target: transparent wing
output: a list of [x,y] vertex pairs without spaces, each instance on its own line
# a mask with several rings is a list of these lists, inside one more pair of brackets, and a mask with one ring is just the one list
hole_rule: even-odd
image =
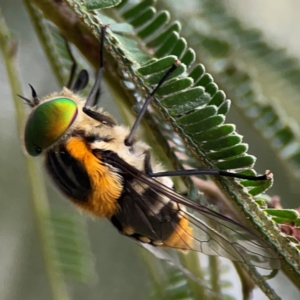
[[[246,229],[235,223],[231,220],[221,219],[219,215],[215,215],[208,211],[193,210],[193,213],[189,212],[184,212],[182,217],[187,219],[193,228],[192,236],[190,236],[193,242],[189,245],[187,245],[189,249],[201,252],[208,255],[212,255],[224,257],[231,260],[266,269],[276,269],[280,267],[280,264],[277,256],[268,244],[264,241]],[[187,233],[180,223],[178,225],[174,224],[174,230],[180,239],[184,240]]]
[[[165,211],[165,215],[171,216],[180,210],[179,217],[186,222],[179,221],[174,218],[163,218],[162,215],[156,216],[154,212],[151,214],[151,218],[159,218],[158,223],[161,228],[153,228],[158,239],[164,240],[164,245],[169,247],[176,248],[173,242],[168,244],[168,239],[164,239],[164,231],[167,226],[172,227],[173,234],[173,238],[180,240],[186,250],[192,250],[201,252],[208,255],[212,255],[224,257],[231,260],[266,269],[276,269],[280,268],[280,263],[279,258],[268,243],[238,223],[200,204],[194,202],[177,193],[154,179],[139,171],[119,158],[115,157],[110,163],[119,169],[127,176],[134,178],[134,184],[139,184],[139,193],[135,192],[136,188],[127,184],[127,188],[133,199],[134,203],[143,214],[143,218],[149,217],[146,212],[154,209],[150,205],[154,198],[161,203]],[[193,229],[188,231],[187,223]],[[170,203],[165,206],[167,198]],[[144,189],[145,193],[140,191]],[[183,249],[180,245],[179,249]]]
[[[231,260],[266,269],[277,269],[281,266],[278,257],[272,249],[270,245],[259,237],[234,221],[214,211],[192,201],[187,199],[181,195],[166,187],[158,182],[147,177],[142,183],[148,182],[148,186],[153,191],[168,198],[172,201],[184,205],[184,207],[175,205],[175,209],[170,206],[166,209],[179,211],[182,218],[186,219],[192,228],[192,232],[186,230],[186,223],[170,220],[175,233],[180,240],[184,243],[187,249],[201,252],[208,255],[212,255],[224,257]],[[173,244],[168,245],[168,241],[164,241],[165,245],[175,248]],[[164,230],[157,231],[158,234]],[[160,226],[164,226],[163,222]]]

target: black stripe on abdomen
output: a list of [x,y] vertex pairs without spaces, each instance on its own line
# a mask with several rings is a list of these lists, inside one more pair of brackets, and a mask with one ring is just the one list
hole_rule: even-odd
[[[150,188],[145,188],[142,194],[137,193],[134,189],[129,190],[125,188],[125,191],[118,201],[120,208],[116,214],[111,219],[112,224],[122,233],[124,228],[132,228],[134,232],[130,237],[140,241],[140,237],[147,237],[153,242],[160,240],[163,241],[167,240],[175,231],[175,226],[180,223],[179,211],[175,208],[172,202],[163,203],[160,195]],[[156,204],[161,207],[155,212],[152,210],[155,209]]]
[[47,169],[58,188],[68,197],[69,197],[80,202],[87,202],[91,187],[90,181],[88,175],[86,171],[80,162],[72,157],[63,145],[59,145],[54,148],[48,151],[46,155],[46,159],[45,164]]

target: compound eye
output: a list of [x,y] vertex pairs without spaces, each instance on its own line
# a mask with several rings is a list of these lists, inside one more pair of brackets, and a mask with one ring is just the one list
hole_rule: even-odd
[[37,156],[45,149],[52,145],[63,136],[73,123],[78,113],[77,104],[73,100],[66,98],[56,98],[42,103],[35,108],[30,115],[26,123],[24,137],[25,147],[29,155],[33,156]]

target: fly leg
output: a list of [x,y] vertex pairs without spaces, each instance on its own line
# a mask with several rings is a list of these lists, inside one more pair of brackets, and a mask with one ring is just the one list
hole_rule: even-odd
[[149,151],[146,151],[145,154],[145,163],[144,161],[145,172],[148,176],[154,178],[161,177],[165,177],[170,176],[168,177],[179,176],[188,176],[207,175],[222,176],[227,177],[231,177],[240,179],[251,180],[259,181],[260,180],[268,180],[272,179],[273,174],[269,171],[267,170],[264,175],[257,176],[253,176],[236,173],[221,170],[213,169],[194,169],[184,170],[186,169],[181,170],[169,171],[153,173],[151,163],[151,156]]
[[90,108],[95,105],[95,100],[98,96],[100,92],[100,90],[103,74],[105,69],[104,68],[104,63],[103,59],[104,51],[104,45],[106,28],[108,27],[107,25],[103,25],[102,27],[101,25],[101,34],[100,55],[100,66],[96,75],[95,81],[84,106],[82,111],[90,117],[102,123],[111,127],[115,126],[116,125],[115,121],[111,118],[96,111]]
[[131,146],[134,138],[134,135],[142,119],[146,112],[148,107],[152,100],[156,92],[167,79],[176,69],[180,64],[180,60],[176,60],[171,67],[167,71],[161,79],[157,85],[146,99],[133,126],[132,127],[130,132],[129,135],[125,141],[125,145],[127,146]]

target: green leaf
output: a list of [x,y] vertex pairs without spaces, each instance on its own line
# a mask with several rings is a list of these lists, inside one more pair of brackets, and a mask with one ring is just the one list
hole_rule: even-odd
[[152,19],[154,16],[156,11],[155,10],[153,7],[150,7],[148,8],[140,14],[138,14],[136,18],[131,20],[130,23],[132,26],[137,27],[141,26]]
[[[216,165],[218,169],[224,170],[229,169],[227,170],[233,169],[237,169],[249,166],[249,165],[253,165],[255,163],[256,159],[254,156],[249,155],[245,155],[243,156],[242,156],[226,160],[226,161],[217,162]],[[256,180],[252,185],[252,186],[256,184],[257,182]]]
[[[158,83],[164,75],[165,75],[166,71],[163,71],[156,73],[147,77],[147,81],[149,85],[159,84]],[[172,79],[173,78],[177,77],[185,72],[186,68],[184,65],[180,65],[169,77],[168,75],[168,80]]]
[[214,93],[212,98],[210,102],[208,103],[211,105],[215,105],[219,107],[219,106],[223,104],[226,99],[226,96],[224,92],[222,91],[216,91],[218,92]]
[[231,157],[239,156],[245,153],[248,149],[248,145],[246,144],[240,143],[242,144],[235,145],[231,147],[217,151],[213,152],[210,152],[206,154],[209,159],[214,160],[220,160],[225,159]]
[[101,9],[103,9],[113,7],[121,3],[122,0],[84,0],[83,2],[88,10]]
[[[226,137],[221,138],[217,140],[205,142],[202,146],[204,150],[208,151],[209,150],[214,150],[214,151],[229,147],[239,144],[242,140],[242,137],[243,136],[235,134],[237,135],[233,135]],[[196,139],[197,141],[197,137],[196,135]],[[197,142],[201,142],[203,141],[199,141]]]
[[[203,88],[197,87],[196,88],[192,88],[187,91],[182,92],[177,94],[173,96],[166,97],[162,100],[162,104],[166,107],[181,105],[185,103],[190,104],[197,99],[201,98],[204,94],[204,92]],[[201,103],[204,104],[205,102]]]
[[152,40],[151,37],[148,43],[147,41],[147,46],[150,47],[156,47],[162,45],[165,41],[173,32],[177,32],[179,33],[181,29],[181,24],[178,22],[174,22],[173,24],[169,25],[169,27],[164,31],[154,38]]
[[290,220],[290,222],[291,222],[299,218],[299,214],[296,210],[290,209],[264,209],[264,213],[265,212],[271,216],[278,217],[283,219]]
[[[234,132],[235,132],[235,125],[228,124],[222,125],[219,126],[219,122],[221,125],[224,120],[224,116],[222,119],[222,116],[218,115],[218,119],[209,118],[204,121],[209,121],[207,122],[201,122],[201,126],[203,127],[204,131],[196,135],[198,140],[207,141],[214,140],[220,137],[221,136],[225,136],[229,135]],[[205,125],[207,125],[207,129],[205,131]]]
[[216,107],[214,106],[206,106],[205,108],[198,110],[196,110],[185,116],[179,118],[177,121],[180,126],[189,126],[192,124],[197,123],[201,120],[203,120],[212,116],[216,115],[217,111]]
[[134,6],[130,9],[126,11],[126,12],[122,14],[122,17],[126,20],[130,19],[135,17],[141,13],[143,13],[148,7],[153,5],[154,4],[154,0],[146,0],[142,1],[138,4]]
[[190,78],[175,78],[172,80],[170,80],[163,85],[157,92],[156,95],[161,96],[162,96],[174,93],[179,92],[192,86],[193,82],[194,81]]
[[170,16],[168,12],[166,11],[162,11],[157,14],[156,15],[153,19],[150,24],[149,24],[138,32],[139,37],[143,39],[148,38],[146,37],[150,36],[153,31],[156,31],[163,27],[163,26],[169,22],[170,18]]
[[175,56],[169,56],[167,57],[162,58],[164,59],[157,60],[154,62],[149,63],[144,66],[139,68],[138,71],[141,75],[146,76],[154,73],[161,72],[161,73],[166,72],[167,69],[171,67],[171,65],[175,62],[176,58]]
[[[210,131],[216,127],[220,125],[225,121],[225,117],[221,115],[217,115],[205,119],[200,121],[200,122],[187,126],[185,130],[187,134],[198,134],[197,136],[197,140],[198,140],[203,137],[203,134],[199,136],[199,134],[197,133],[204,132],[205,136],[209,130]],[[215,130],[214,133],[215,133],[214,138],[211,134],[211,139],[215,139],[219,137],[222,133],[222,130],[218,131],[219,130]]]

